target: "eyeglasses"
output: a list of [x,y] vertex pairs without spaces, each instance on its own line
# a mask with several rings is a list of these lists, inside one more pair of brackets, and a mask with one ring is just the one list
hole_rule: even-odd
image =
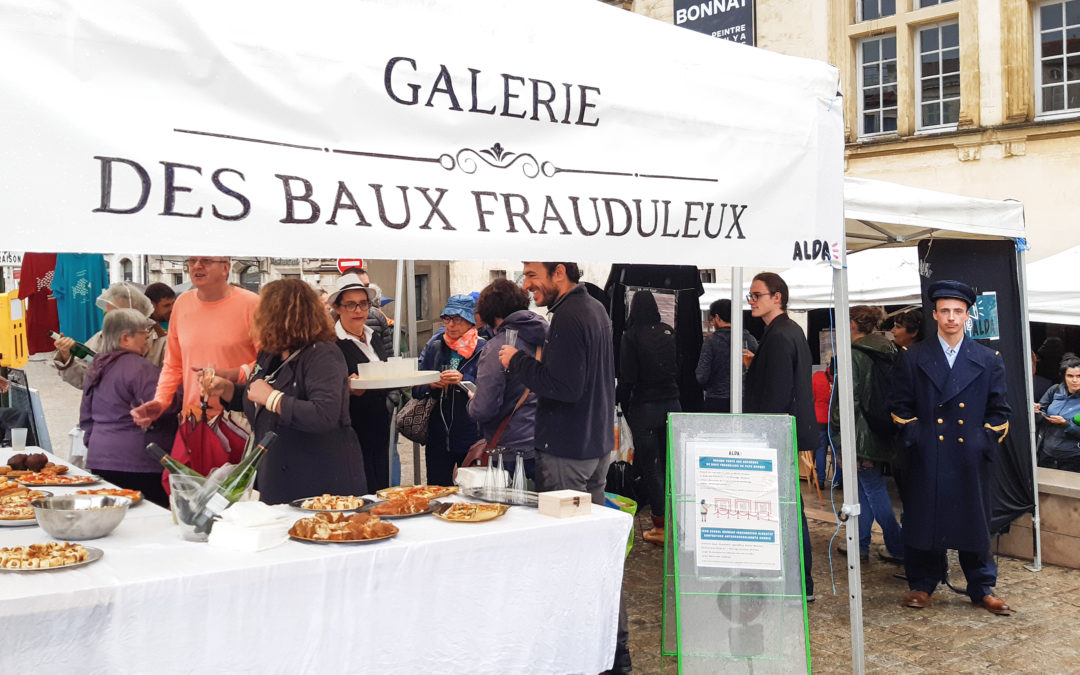
[[471,323],[459,315],[448,315],[446,316],[442,316],[441,319],[444,324],[461,323]]
[[748,303],[754,303],[758,301],[761,297],[766,296],[770,296],[774,293],[763,292],[759,292],[755,293],[751,292],[745,296]]
[[190,269],[198,265],[206,267],[214,263],[220,263],[225,264],[229,262],[229,259],[225,258],[192,257],[185,260],[184,265],[185,269]]
[[359,310],[367,310],[372,304],[368,301],[362,301],[360,302],[346,302],[339,305],[340,307],[349,312],[353,312]]
[[154,326],[152,325],[147,327],[146,327],[143,332],[148,336],[153,334],[154,330]]

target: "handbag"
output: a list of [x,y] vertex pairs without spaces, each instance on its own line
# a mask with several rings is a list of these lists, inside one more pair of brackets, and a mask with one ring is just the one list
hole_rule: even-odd
[[[530,388],[525,388],[523,393],[511,411],[500,423],[490,441],[481,438],[471,445],[461,466],[473,466],[475,461],[480,466],[487,466],[491,456],[488,452],[497,446],[498,440],[507,428],[514,414],[525,402],[530,392]],[[535,357],[537,361],[541,360],[542,348],[538,346]]]
[[426,444],[428,439],[428,428],[430,416],[435,404],[434,400],[431,396],[423,398],[414,398],[409,400],[395,416],[395,423],[400,434],[408,439],[421,444]]

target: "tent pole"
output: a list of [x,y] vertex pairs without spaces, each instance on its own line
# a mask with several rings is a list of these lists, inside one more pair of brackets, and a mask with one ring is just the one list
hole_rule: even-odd
[[[399,356],[400,346],[400,330],[401,322],[404,267],[404,260],[396,260],[394,322],[392,328],[392,351],[391,356]],[[397,451],[396,416],[392,414],[389,424],[388,461],[388,466],[392,469]]]
[[859,552],[859,512],[853,390],[852,385],[852,364],[847,272],[847,251],[842,249],[840,256],[840,265],[833,268],[833,277],[835,301],[835,326],[837,371],[834,376],[840,416],[842,447],[844,503],[840,514],[846,517],[845,537],[847,549],[848,587],[852,658],[852,672],[856,675],[861,675],[865,672],[861,574],[861,562]]
[[[1041,571],[1041,527],[1039,497],[1039,485],[1037,463],[1036,433],[1034,409],[1030,403],[1033,399],[1033,376],[1031,367],[1024,368],[1026,393],[1028,425],[1033,483],[1033,500],[1034,508],[1032,522],[1032,528],[1034,540],[1034,559],[1032,565],[1024,567],[1033,572]],[[1022,333],[1022,346],[1025,359],[1030,358],[1032,352],[1028,311],[1026,272],[1026,241],[1017,241],[1016,247],[1018,280]]]
[[743,284],[743,267],[734,267],[730,269],[731,275],[730,373],[730,414],[742,414],[743,388],[742,341],[743,327],[743,318],[741,293]]
[[[408,356],[413,359],[419,355],[419,350],[417,346],[417,333],[416,326],[418,313],[416,304],[420,301],[416,294],[415,271],[415,261],[408,259],[405,263],[407,307],[409,314],[408,321]],[[418,485],[422,483],[420,463],[421,463],[420,446],[417,442],[412,442],[413,454],[413,484]]]

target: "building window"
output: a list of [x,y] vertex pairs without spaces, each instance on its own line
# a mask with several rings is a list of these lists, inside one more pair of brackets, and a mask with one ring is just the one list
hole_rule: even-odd
[[701,283],[716,283],[716,269],[699,269],[699,275]]
[[857,5],[859,12],[857,21],[865,21],[895,15],[895,0],[858,0]]
[[960,103],[960,72],[959,23],[953,22],[921,28],[917,33],[916,92],[917,128],[922,130],[955,128],[959,119]]
[[858,44],[859,66],[858,76],[860,136],[867,136],[886,133],[897,133],[897,66],[895,33],[878,37],[864,39]]
[[950,2],[955,0],[918,0],[918,7],[920,8],[933,6]]
[[489,281],[494,281],[497,279],[506,279],[507,274],[505,270],[495,269],[490,271],[490,276]]
[[180,286],[183,282],[183,273],[172,273],[172,286]]
[[133,281],[133,270],[132,261],[129,259],[125,258],[121,260],[121,269],[123,281],[129,282]]
[[1037,113],[1041,115],[1080,111],[1080,0],[1070,0],[1046,3],[1039,6],[1033,21],[1035,33],[1034,41],[1037,66],[1035,70]]
[[239,275],[239,282],[242,287],[253,292],[259,292],[261,277],[259,266],[250,264],[243,268]]

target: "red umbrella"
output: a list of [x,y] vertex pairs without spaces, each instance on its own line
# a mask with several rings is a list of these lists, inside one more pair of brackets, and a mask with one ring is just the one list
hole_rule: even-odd
[[[201,474],[208,475],[214,469],[227,463],[237,464],[241,461],[248,442],[249,434],[229,419],[224,413],[208,418],[206,405],[204,401],[201,416],[190,412],[181,422],[172,449],[171,456],[180,463],[190,467]],[[168,471],[162,475],[162,481],[167,493],[169,492]]]

